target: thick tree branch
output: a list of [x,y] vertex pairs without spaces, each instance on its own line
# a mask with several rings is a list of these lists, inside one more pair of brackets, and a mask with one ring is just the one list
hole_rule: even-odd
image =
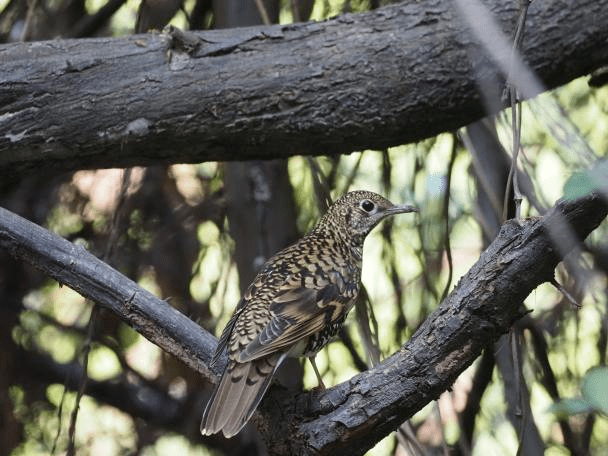
[[[509,330],[512,322],[522,315],[520,304],[538,285],[551,279],[562,254],[570,253],[608,214],[608,205],[598,197],[587,197],[576,201],[561,202],[545,217],[528,219],[520,225],[514,221],[506,222],[497,237],[447,298],[399,351],[374,368],[318,395],[312,401],[309,393],[299,395],[296,399],[276,393],[263,403],[262,414],[258,427],[267,437],[270,454],[363,454],[377,442],[450,387],[459,374],[471,364],[483,350]],[[564,222],[568,223],[572,230],[563,231]],[[276,439],[281,435],[290,435],[289,439]]]
[[[524,221],[521,226],[512,221],[504,225],[499,235],[439,308],[425,322],[401,350],[376,367],[324,392],[294,396],[277,387],[272,388],[257,417],[258,427],[266,437],[270,453],[276,454],[361,454],[450,386],[457,376],[520,315],[519,303],[538,285],[552,278],[554,269],[562,255],[571,251],[607,216],[608,207],[599,197],[587,197],[574,201],[560,203],[547,216]],[[0,245],[16,257],[24,260],[118,315],[140,333],[208,378],[215,378],[207,366],[217,342],[210,334],[181,314],[81,248],[10,212],[0,208]],[[564,221],[568,222],[573,236],[563,234]],[[555,249],[554,239],[560,245]]]
[[[169,50],[165,35],[152,34],[116,39],[64,40],[0,45],[0,173],[7,177],[18,175],[20,171],[109,167],[158,163],[286,157],[295,154],[332,154],[403,144],[467,124],[486,113],[477,87],[491,84],[498,95],[501,77],[465,24],[452,2],[428,0],[386,6],[365,14],[345,15],[324,22],[199,32],[188,52]],[[608,0],[581,0],[574,2],[549,0],[533,2],[528,13],[526,38],[522,51],[527,62],[549,89],[592,71],[608,60]],[[508,37],[512,35],[518,15],[518,2],[484,1]],[[501,109],[496,103],[490,110]]]

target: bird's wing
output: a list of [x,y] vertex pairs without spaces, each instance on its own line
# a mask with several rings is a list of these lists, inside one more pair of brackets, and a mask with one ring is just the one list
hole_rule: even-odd
[[257,335],[238,355],[237,360],[241,362],[247,362],[290,347],[299,341],[319,331],[329,324],[341,317],[348,299],[340,295],[338,288],[335,284],[327,283],[321,288],[311,288],[299,286],[285,285],[274,297],[269,307],[270,317],[268,321]]

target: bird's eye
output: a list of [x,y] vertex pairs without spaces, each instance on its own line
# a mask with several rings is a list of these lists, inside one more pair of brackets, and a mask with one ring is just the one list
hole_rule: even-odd
[[365,211],[369,213],[371,213],[375,210],[376,206],[372,201],[365,199],[367,200],[363,200],[360,204],[360,207]]

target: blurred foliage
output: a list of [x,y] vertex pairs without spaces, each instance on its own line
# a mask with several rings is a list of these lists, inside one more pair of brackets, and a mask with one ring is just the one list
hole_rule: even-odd
[[561,418],[566,418],[572,415],[584,413],[600,413],[604,415],[608,415],[608,368],[604,367],[593,368],[584,375],[581,385],[581,397],[571,398],[564,399],[552,405],[549,410]]
[[[350,189],[363,188],[379,192],[396,202],[416,202],[422,209],[418,218],[397,217],[374,231],[366,241],[363,281],[369,295],[381,356],[386,357],[399,348],[440,302],[444,289],[449,288],[474,264],[483,246],[481,217],[476,207],[479,183],[471,168],[471,154],[463,147],[459,134],[447,134],[383,151],[364,151],[338,157],[290,158],[288,168],[298,214],[297,226],[303,234],[313,226],[323,210],[313,182],[318,178],[334,199]],[[165,299],[218,336],[239,299],[238,271],[232,259],[234,247],[226,217],[222,163],[134,169],[121,218],[114,226],[122,175],[120,170],[81,171],[65,177],[53,195],[37,195],[47,211],[42,224],[101,256],[112,238],[117,242],[109,263]],[[537,349],[532,330],[523,331],[522,375],[530,391],[531,413],[550,455],[569,454],[555,416],[566,419],[579,435],[589,432],[590,454],[605,454],[608,450],[607,387],[606,350],[608,308],[606,268],[607,228],[605,222],[589,239],[585,254],[559,267],[557,277],[582,306],[578,310],[550,285],[539,287],[525,303],[546,343],[546,357],[560,396],[568,399],[556,403],[544,380],[547,374],[542,350]],[[124,398],[107,406],[103,394],[86,396],[81,403],[76,435],[77,454],[210,455],[197,431],[206,385],[184,366],[179,365],[112,315],[101,314],[91,345],[89,374],[97,385],[138,385],[141,396],[160,394],[182,411],[149,417]],[[44,374],[25,363],[28,379],[10,386],[13,415],[22,426],[22,441],[12,455],[44,455],[64,452],[78,371],[92,306],[74,292],[48,280],[26,292],[11,338],[21,351],[46,357]],[[584,77],[523,105],[521,170],[530,177],[539,207],[525,201],[524,216],[538,215],[562,196],[573,198],[597,189],[606,190],[608,138],[608,87],[591,89]],[[33,16],[26,39],[43,39],[68,34],[81,18],[99,13],[106,0],[80,2],[0,0],[0,41],[13,41],[22,36],[29,7]],[[520,437],[506,415],[504,378],[494,369],[474,421],[474,443],[470,454],[516,454]],[[423,443],[440,447],[442,430],[448,445],[457,446],[464,432],[459,422],[480,363],[474,363],[440,399],[438,409],[430,405],[412,419]],[[316,358],[327,386],[342,382],[357,372],[352,353],[341,343],[333,343]],[[310,17],[318,21],[344,12],[364,11],[389,2],[368,0],[315,0]],[[131,34],[140,3],[136,0],[125,1],[107,23],[90,34]],[[204,10],[205,2],[188,0],[171,22],[186,29],[196,7],[202,7],[208,25],[212,25],[212,12]],[[510,114],[508,110],[495,117],[496,127],[504,149],[511,150]],[[360,357],[366,358],[356,319],[350,316],[346,326]],[[396,453],[396,437],[388,436],[369,453],[377,456]],[[292,1],[282,0],[280,21],[292,22]],[[307,388],[317,385],[314,374],[306,364],[304,382]],[[453,270],[450,275],[446,244],[448,234]],[[66,21],[46,27],[51,19],[60,17]],[[71,7],[81,5],[80,17]]]
[[573,173],[569,178],[564,187],[564,198],[573,199],[589,194],[597,192],[606,192],[605,186],[608,179],[608,161],[604,159],[595,163],[592,168],[587,170]]

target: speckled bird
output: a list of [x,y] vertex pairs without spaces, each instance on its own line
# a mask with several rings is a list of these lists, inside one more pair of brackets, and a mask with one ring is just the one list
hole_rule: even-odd
[[309,358],[321,386],[322,381],[313,357],[336,335],[353,305],[360,289],[363,244],[366,237],[375,226],[386,217],[396,214],[418,211],[413,205],[396,205],[378,194],[367,191],[354,191],[344,195],[333,204],[310,233],[268,260],[244,294],[221,336],[212,363],[216,362],[227,348],[228,362],[220,381],[216,387],[204,412],[201,425],[201,434],[208,435],[222,431],[227,438],[238,433],[251,417],[264,395],[276,370],[287,356],[305,356]]

